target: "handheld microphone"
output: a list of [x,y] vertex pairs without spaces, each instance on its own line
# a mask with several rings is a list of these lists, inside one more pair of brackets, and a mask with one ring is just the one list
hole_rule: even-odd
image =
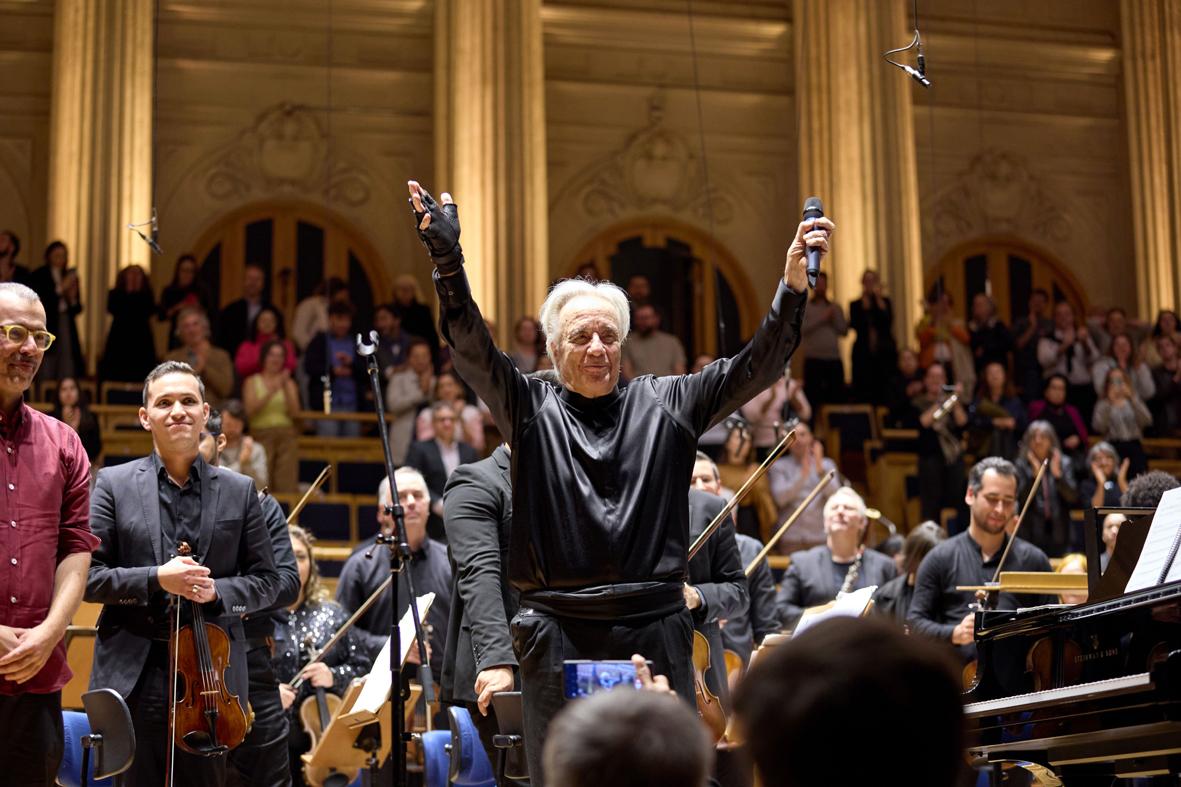
[[[821,253],[819,249],[812,247],[806,247],[806,270],[809,287],[814,289],[819,271]],[[814,220],[824,216],[821,200],[814,196],[806,199],[802,215],[804,220]]]

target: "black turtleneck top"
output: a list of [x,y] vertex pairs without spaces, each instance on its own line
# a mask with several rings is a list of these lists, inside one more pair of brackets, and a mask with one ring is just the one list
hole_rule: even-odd
[[600,602],[676,583],[677,595],[686,576],[689,539],[688,490],[699,436],[779,378],[797,343],[807,298],[780,282],[770,309],[752,340],[736,356],[717,360],[697,374],[661,377],[641,376],[603,396],[588,399],[565,388],[524,376],[493,343],[462,270],[456,276],[434,277],[441,304],[441,323],[458,372],[489,407],[497,426],[512,446],[513,512],[508,578],[521,593],[548,591],[569,601]]

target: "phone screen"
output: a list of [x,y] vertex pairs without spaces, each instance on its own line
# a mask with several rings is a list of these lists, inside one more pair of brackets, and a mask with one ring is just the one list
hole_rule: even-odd
[[634,665],[629,661],[566,660],[564,664],[565,698],[570,699],[588,696],[598,692],[609,691],[619,687],[639,689],[640,685],[637,679]]

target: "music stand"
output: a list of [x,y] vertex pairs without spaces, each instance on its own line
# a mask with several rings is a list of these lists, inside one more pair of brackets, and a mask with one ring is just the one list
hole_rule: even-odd
[[91,730],[90,734],[81,737],[83,747],[81,781],[82,787],[87,787],[90,770],[90,750],[94,750],[95,763],[94,774],[96,781],[122,773],[130,767],[134,758],[136,742],[133,724],[127,707],[122,697],[112,689],[99,689],[82,694],[82,701]]

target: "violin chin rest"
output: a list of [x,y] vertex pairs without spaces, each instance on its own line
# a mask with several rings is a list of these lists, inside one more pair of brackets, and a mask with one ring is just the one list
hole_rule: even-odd
[[210,757],[219,755],[229,752],[229,747],[217,744],[207,731],[191,731],[183,736],[184,743],[194,752],[202,756]]

